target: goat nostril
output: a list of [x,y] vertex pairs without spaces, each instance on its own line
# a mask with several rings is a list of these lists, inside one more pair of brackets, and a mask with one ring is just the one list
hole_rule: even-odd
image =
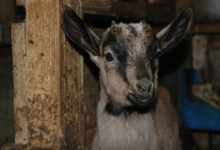
[[142,92],[146,91],[146,87],[147,86],[138,84],[137,86],[140,91]]
[[150,92],[152,87],[152,85],[151,84],[147,85],[141,84],[137,84],[137,87],[140,92]]

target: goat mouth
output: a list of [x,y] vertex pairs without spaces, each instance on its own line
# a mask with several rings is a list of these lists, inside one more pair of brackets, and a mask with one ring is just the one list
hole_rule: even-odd
[[140,108],[144,108],[148,106],[152,103],[155,98],[154,99],[154,95],[153,95],[150,97],[139,97],[131,93],[130,92],[127,96],[130,102],[134,105]]

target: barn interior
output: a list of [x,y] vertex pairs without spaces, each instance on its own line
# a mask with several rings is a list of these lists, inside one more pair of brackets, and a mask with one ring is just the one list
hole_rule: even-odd
[[[60,64],[61,77],[54,76],[53,80],[59,80],[60,89],[59,94],[54,96],[52,91],[46,99],[56,99],[51,101],[52,104],[57,102],[56,96],[65,97],[63,101],[58,102],[58,108],[51,105],[54,111],[42,111],[41,113],[49,114],[54,113],[56,109],[62,113],[62,106],[68,102],[70,108],[69,113],[79,116],[69,124],[61,124],[64,139],[62,139],[68,148],[73,147],[77,149],[89,149],[91,145],[96,129],[96,110],[99,99],[99,70],[92,62],[87,54],[82,53],[78,54],[78,48],[75,48],[77,52],[71,52],[71,45],[66,46],[68,41],[62,41],[64,37],[60,23],[59,16],[63,6],[67,5],[76,10],[88,25],[97,35],[101,37],[103,32],[111,25],[112,20],[125,23],[145,21],[150,24],[155,34],[165,27],[187,7],[193,8],[193,21],[189,30],[184,38],[172,48],[165,51],[160,59],[160,64],[158,80],[159,86],[165,87],[169,91],[171,99],[178,112],[179,118],[179,127],[183,150],[220,150],[220,144],[220,47],[220,0],[61,0],[57,1],[49,0],[0,0],[0,146],[4,150],[14,147],[22,149],[29,147],[34,148],[38,147],[52,149],[58,149],[61,147],[54,137],[54,135],[49,131],[56,130],[55,127],[45,128],[44,121],[38,122],[36,120],[42,117],[37,116],[37,105],[31,103],[44,103],[38,96],[39,93],[38,84],[42,86],[44,78],[39,78],[39,83],[33,82],[37,86],[32,86],[31,73],[39,73],[32,70],[26,75],[27,69],[36,64],[41,64],[42,59],[35,59],[35,56],[27,55],[26,50],[37,48],[32,45],[38,44],[35,40],[31,40],[37,35],[47,36],[50,39],[51,34],[44,31],[53,30],[53,36],[57,36],[55,29],[59,32],[61,44],[55,44],[49,40],[45,40],[44,46],[50,47],[55,50],[66,50],[60,54],[53,53],[57,55],[64,56]],[[73,81],[81,86],[68,85],[64,85],[63,81],[68,78],[68,82]],[[18,48],[22,49],[26,45],[25,51],[20,59],[17,50]],[[41,26],[41,21],[52,24],[57,24],[57,26]],[[79,68],[68,66],[77,63]],[[51,140],[56,141],[52,144],[43,140]],[[62,118],[58,115],[57,120],[66,121]],[[35,128],[31,124],[42,124]],[[41,52],[39,57],[44,57],[45,53]],[[42,74],[48,71],[43,68]],[[50,19],[45,22],[45,17]],[[44,141],[43,147],[40,143]],[[55,12],[57,8],[60,12]],[[24,125],[26,129],[21,129]],[[64,42],[65,46],[61,46]],[[83,59],[84,63],[80,63]],[[46,115],[42,118],[47,118]]]

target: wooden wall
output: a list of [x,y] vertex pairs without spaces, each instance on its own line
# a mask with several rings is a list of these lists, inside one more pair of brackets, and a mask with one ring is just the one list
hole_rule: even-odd
[[18,4],[26,5],[26,23],[18,23],[13,25],[12,34],[13,56],[14,94],[15,128],[15,145],[7,145],[1,149],[16,148],[14,147],[20,148],[21,144],[29,149],[41,149],[45,148],[50,149],[84,149],[85,141],[85,108],[83,99],[84,95],[83,58],[78,51],[69,44],[61,28],[60,20],[60,16],[63,6],[67,5],[76,11],[78,15],[82,17],[82,9],[83,11],[81,0],[72,2],[68,0],[62,1],[46,0],[48,1],[36,0],[28,0],[24,1],[18,1]]

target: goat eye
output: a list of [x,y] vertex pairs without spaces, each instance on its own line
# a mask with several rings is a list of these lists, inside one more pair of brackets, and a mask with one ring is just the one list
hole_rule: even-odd
[[113,57],[111,53],[107,53],[106,55],[106,59],[108,62],[113,60]]
[[159,59],[161,54],[161,52],[157,52],[156,55],[156,59]]

